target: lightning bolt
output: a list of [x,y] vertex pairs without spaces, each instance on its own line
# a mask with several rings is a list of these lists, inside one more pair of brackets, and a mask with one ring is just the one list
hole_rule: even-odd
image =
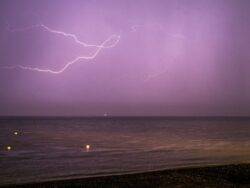
[[[109,37],[100,44],[99,45],[91,44],[86,43],[78,39],[78,37],[74,34],[68,33],[61,31],[52,29],[47,26],[43,24],[39,24],[21,28],[15,29],[11,29],[8,23],[7,27],[7,31],[8,30],[11,32],[20,32],[34,29],[35,28],[40,28],[44,29],[44,31],[54,34],[60,35],[69,38],[71,38],[75,43],[84,47],[93,47],[97,49],[90,55],[88,56],[80,56],[65,64],[61,69],[57,70],[48,69],[44,69],[36,67],[25,66],[21,65],[7,66],[2,66],[2,68],[7,69],[21,69],[25,70],[41,72],[45,73],[58,74],[62,73],[75,63],[81,63],[83,62],[79,60],[90,60],[95,59],[102,49],[112,48],[116,46],[120,40],[121,36],[119,35],[114,35],[114,34]],[[109,41],[115,41],[111,44],[108,44],[111,42]]]
[[[12,29],[8,23],[7,24],[7,30],[11,32],[23,32],[28,30],[32,30],[36,28],[40,28],[46,32],[57,35],[60,35],[64,37],[69,38],[75,42],[77,44],[83,47],[90,47],[95,48],[95,50],[91,55],[87,56],[83,55],[84,56],[79,56],[74,59],[73,60],[66,63],[62,68],[57,70],[35,67],[20,65],[7,66],[3,66],[0,68],[9,69],[19,69],[33,71],[46,73],[57,74],[63,73],[65,71],[71,66],[76,63],[82,63],[84,62],[80,60],[91,60],[95,59],[98,54],[99,54],[101,50],[114,47],[119,43],[121,36],[122,35],[114,35],[114,34],[109,37],[100,44],[89,44],[80,40],[75,34],[70,33],[66,33],[66,32],[53,29],[43,24],[38,24],[25,27]],[[168,71],[161,71],[160,73],[152,74],[147,76],[147,78],[143,81],[148,81],[162,75],[166,73]],[[146,27],[150,25],[144,24],[140,24],[142,25],[137,24],[139,25],[132,25],[130,29],[132,30],[129,32],[135,32],[140,28]],[[184,39],[186,37],[180,34],[167,34],[172,37]],[[153,28],[162,30],[162,26],[159,24],[150,24]],[[111,40],[113,42],[110,44]]]
[[158,77],[163,75],[164,74],[168,72],[167,70],[163,70],[163,71],[153,74],[146,75],[148,76],[143,80],[146,82],[147,82]]
[[144,24],[140,24],[132,25],[130,28],[130,32],[135,32],[139,30],[137,29],[144,28],[148,28],[152,29],[161,30],[163,29],[162,25],[158,23],[146,23]]
[[[133,33],[137,32],[141,29],[145,28],[157,30],[164,30],[164,28],[161,24],[157,23],[146,23],[144,24],[136,24],[131,26],[130,28],[130,32],[134,32]],[[156,72],[158,73],[148,74],[146,75],[143,80],[144,82],[148,82],[149,81],[157,78],[160,77],[168,72],[167,70],[162,70],[164,71]],[[180,33],[169,33],[165,32],[165,34],[169,37],[180,40],[184,40],[187,39],[186,36]]]
[[[163,26],[161,24],[157,23],[151,23],[153,24],[148,23],[150,24],[140,24],[132,25],[130,28],[130,32],[135,32],[139,31],[139,29],[143,28],[147,28],[153,30],[151,29],[158,30],[164,30]],[[186,39],[186,36],[182,35],[184,34],[178,33],[175,34],[171,33],[167,33],[165,32],[166,35],[172,38],[181,39]]]

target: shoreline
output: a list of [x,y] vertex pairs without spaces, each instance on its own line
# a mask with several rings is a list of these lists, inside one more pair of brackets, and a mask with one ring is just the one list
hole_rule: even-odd
[[57,180],[42,182],[36,182],[23,184],[13,185],[4,185],[0,187],[28,187],[26,188],[38,187],[87,187],[85,188],[92,187],[90,188],[101,187],[122,187],[126,188],[133,187],[205,187],[235,187],[233,186],[242,187],[250,187],[250,163],[243,163],[239,164],[213,165],[200,166],[188,167],[183,167],[172,169],[144,172],[113,175],[99,176],[94,177],[67,179],[61,180]]

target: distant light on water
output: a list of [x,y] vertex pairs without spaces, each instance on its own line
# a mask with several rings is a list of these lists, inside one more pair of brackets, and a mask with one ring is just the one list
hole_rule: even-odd
[[14,135],[18,135],[18,131],[14,131]]
[[90,150],[90,145],[88,143],[85,147],[87,152],[88,151]]
[[12,147],[11,146],[7,146],[6,148],[8,151],[12,150]]

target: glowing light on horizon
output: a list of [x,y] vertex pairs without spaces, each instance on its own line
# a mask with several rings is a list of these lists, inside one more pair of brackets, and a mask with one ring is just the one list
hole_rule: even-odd
[[18,135],[18,132],[16,131],[14,131],[14,135]]
[[6,147],[7,151],[13,150],[12,149],[12,147],[10,146],[8,146]]
[[[84,47],[93,47],[97,49],[91,55],[87,56],[79,56],[65,64],[61,69],[56,70],[48,69],[50,68],[45,69],[36,67],[20,65],[7,66],[3,66],[0,68],[9,69],[21,69],[25,70],[41,72],[54,74],[58,74],[62,73],[71,66],[76,63],[80,63],[81,61],[79,60],[91,60],[95,59],[102,49],[112,48],[116,46],[120,40],[121,35],[116,35],[114,34],[110,36],[100,44],[89,44],[79,40],[77,36],[74,34],[68,33],[61,31],[52,29],[47,26],[43,24],[39,24],[35,25],[22,28],[15,29],[11,29],[8,24],[7,30],[11,32],[20,32],[30,30],[36,28],[41,28],[48,32],[55,34],[64,36],[65,37],[73,39],[75,43]],[[110,41],[114,41],[111,44],[110,43],[109,45]]]
[[90,149],[90,145],[88,143],[85,147],[86,151],[88,152]]

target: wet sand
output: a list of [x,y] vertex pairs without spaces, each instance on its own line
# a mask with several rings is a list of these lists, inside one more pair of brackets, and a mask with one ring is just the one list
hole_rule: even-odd
[[141,173],[120,175],[116,175],[101,177],[95,177],[78,179],[62,180],[53,181],[37,183],[33,183],[20,185],[12,185],[7,187],[26,187],[30,188],[35,187],[74,187],[95,188],[100,187],[115,188],[119,187],[126,188],[144,187],[142,188],[153,187],[221,187],[250,187],[250,164],[232,164],[230,165],[221,165],[202,167],[194,167],[165,170]]

